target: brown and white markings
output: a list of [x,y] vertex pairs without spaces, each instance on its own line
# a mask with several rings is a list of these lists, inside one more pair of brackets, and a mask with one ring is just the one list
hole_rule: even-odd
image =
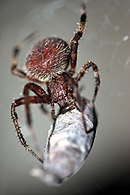
[[[49,37],[42,40],[37,43],[36,44],[27,56],[26,63],[27,73],[18,68],[18,58],[22,45],[28,41],[33,36],[30,35],[14,48],[13,52],[11,68],[11,72],[18,77],[31,81],[24,86],[23,97],[18,99],[14,100],[11,106],[11,114],[18,138],[24,148],[42,163],[42,168],[38,168],[37,170],[33,170],[32,174],[41,178],[47,185],[58,185],[60,184],[78,171],[91,149],[94,140],[97,124],[97,118],[94,106],[94,104],[100,84],[100,80],[98,68],[93,62],[89,61],[83,65],[80,71],[75,76],[75,72],[77,60],[77,53],[79,41],[83,34],[85,26],[87,14],[86,13],[86,6],[84,3],[82,7],[81,15],[77,30],[70,42],[68,45],[63,39],[56,37]],[[47,142],[44,148],[43,154],[40,154],[40,150],[36,138],[34,131],[32,129],[32,120],[30,108],[30,104],[40,104],[42,108],[44,104],[49,104],[51,107],[51,114],[53,121],[53,123],[49,130]],[[78,87],[78,83],[89,69],[92,68],[95,80],[95,88],[92,102],[81,96]],[[16,108],[22,105],[25,105],[25,110],[28,128],[31,130],[31,134],[34,145],[34,150],[28,145],[22,133],[22,130],[19,123],[18,116],[16,112]],[[37,83],[45,84],[47,87],[47,92],[41,87]],[[55,113],[55,104],[59,104],[59,110],[58,114]],[[32,96],[28,95],[31,90],[35,94]]]

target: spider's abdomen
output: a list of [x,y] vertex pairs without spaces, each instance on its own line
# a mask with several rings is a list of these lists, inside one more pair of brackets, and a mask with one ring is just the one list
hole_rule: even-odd
[[41,81],[49,81],[50,79],[58,74],[61,74],[67,66],[69,62],[70,49],[68,44],[63,40],[57,37],[48,37],[37,43],[30,52],[26,59],[27,75],[32,78]]

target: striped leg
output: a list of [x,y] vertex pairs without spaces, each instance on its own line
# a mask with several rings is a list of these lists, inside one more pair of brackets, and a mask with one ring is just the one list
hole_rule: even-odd
[[15,127],[18,138],[20,142],[25,149],[26,150],[30,153],[37,159],[42,163],[43,163],[43,161],[40,156],[33,151],[27,143],[26,140],[25,140],[23,135],[21,129],[18,119],[18,116],[16,112],[16,107],[23,105],[25,105],[27,101],[31,103],[29,104],[40,103],[41,103],[41,99],[36,96],[31,96],[27,98],[22,97],[24,98],[20,98],[14,101],[11,106],[11,115],[13,122],[13,123]]
[[70,42],[71,51],[71,55],[70,66],[69,72],[71,76],[74,75],[77,61],[77,54],[78,46],[78,42],[82,36],[85,28],[85,25],[87,16],[86,9],[86,5],[84,4],[82,4],[82,8],[81,12],[80,23],[78,25],[78,30],[77,28],[76,32]]
[[95,87],[94,94],[92,100],[94,102],[96,98],[99,88],[100,84],[100,80],[99,71],[97,65],[92,62],[93,61],[89,61],[84,65],[82,66],[79,72],[78,74],[77,72],[76,79],[75,77],[76,81],[82,80],[81,79],[84,75],[89,69],[91,67],[92,67],[94,74],[95,83]]
[[14,48],[12,54],[12,55],[11,70],[12,74],[21,78],[28,79],[28,78],[25,72],[22,70],[18,68],[18,57],[22,48],[25,45],[33,38],[34,34],[34,32],[32,33],[26,37],[23,41],[20,42],[22,43],[17,44]]

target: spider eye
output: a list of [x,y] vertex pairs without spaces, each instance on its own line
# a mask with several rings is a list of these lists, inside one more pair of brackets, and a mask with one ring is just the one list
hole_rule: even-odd
[[69,45],[63,40],[59,38],[55,37],[50,37],[45,39],[44,39],[36,44],[27,57],[26,62],[27,71],[27,75],[32,78],[37,79],[41,81],[47,81],[54,77],[58,74],[61,74],[67,67],[69,62],[70,50]]

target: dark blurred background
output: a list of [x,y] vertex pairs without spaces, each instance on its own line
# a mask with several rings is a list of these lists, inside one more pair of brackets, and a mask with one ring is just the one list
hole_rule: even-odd
[[[28,49],[39,39],[52,35],[56,35],[65,39],[68,43],[73,35],[80,17],[80,9],[81,1],[77,0],[11,0],[1,0],[0,3],[0,113],[0,195],[4,195],[25,194],[23,195],[36,194],[56,195],[67,194],[75,195],[82,194],[94,195],[103,194],[110,194],[120,192],[125,195],[130,193],[130,105],[129,101],[130,97],[130,89],[129,85],[130,81],[130,0],[87,0],[87,6],[88,18],[87,27],[83,37],[80,42],[78,54],[77,71],[88,60],[94,61],[99,67],[101,79],[101,87],[96,102],[96,106],[98,114],[99,120],[95,142],[91,152],[84,165],[78,173],[60,187],[56,188],[47,187],[36,178],[33,178],[29,173],[32,167],[40,165],[36,160],[23,149],[15,135],[14,127],[11,120],[10,113],[10,106],[14,98],[20,97],[23,88],[26,81],[21,80],[12,76],[10,72],[11,55],[13,46],[33,31],[37,30],[37,33],[33,41],[23,50],[19,59],[20,63],[20,67],[24,68],[25,59]],[[32,107],[34,123],[41,147],[43,148],[51,121],[39,111],[38,105]],[[91,99],[94,85],[91,70],[84,78],[81,84],[84,88],[83,95]],[[18,109],[22,128],[27,141],[31,144],[28,132],[25,125],[24,111],[22,107]]]

